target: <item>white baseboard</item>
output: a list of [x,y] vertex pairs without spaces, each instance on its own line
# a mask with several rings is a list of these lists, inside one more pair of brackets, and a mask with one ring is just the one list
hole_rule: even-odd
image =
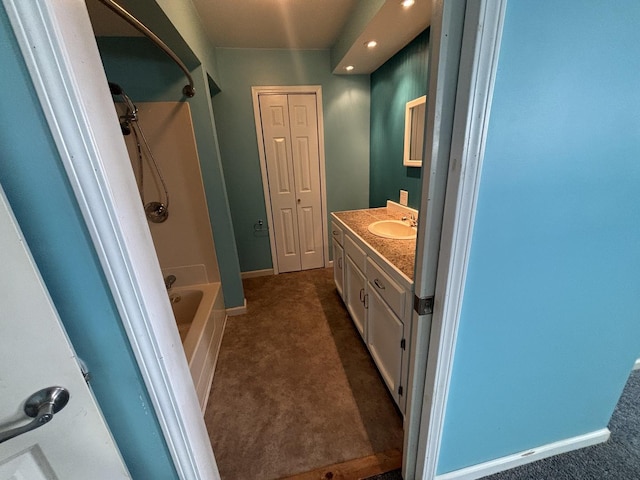
[[608,440],[611,432],[606,428],[600,430],[545,445],[504,457],[444,474],[436,476],[436,480],[473,480],[549,457],[604,442]]
[[272,267],[269,269],[258,270],[243,272],[241,272],[241,278],[243,279],[259,277],[264,276],[269,276],[274,275],[274,271]]
[[636,361],[634,365],[633,370],[640,370],[640,359],[636,360]]
[[244,302],[245,303],[241,306],[228,308],[226,310],[226,314],[231,317],[231,316],[235,316],[242,315],[246,313],[247,313],[247,302],[245,297]]

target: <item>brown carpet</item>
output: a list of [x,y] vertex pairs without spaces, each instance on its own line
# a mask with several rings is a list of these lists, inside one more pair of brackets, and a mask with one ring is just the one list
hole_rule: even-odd
[[205,418],[222,480],[269,480],[304,472],[320,467],[402,447],[402,420],[335,289],[332,269],[320,269],[243,280],[249,313],[228,319]]

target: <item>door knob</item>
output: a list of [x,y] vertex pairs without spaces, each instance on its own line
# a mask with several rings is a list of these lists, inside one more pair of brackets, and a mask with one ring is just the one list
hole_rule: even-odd
[[24,411],[27,416],[33,418],[31,422],[22,426],[4,431],[0,431],[0,444],[17,436],[35,429],[47,423],[53,419],[54,414],[58,412],[67,405],[69,398],[69,391],[62,387],[48,387],[37,392],[30,396],[25,403]]

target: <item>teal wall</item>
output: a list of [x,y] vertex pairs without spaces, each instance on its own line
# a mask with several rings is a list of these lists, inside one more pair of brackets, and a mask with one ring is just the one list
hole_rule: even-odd
[[438,471],[443,473],[606,427],[636,358],[640,341],[640,203],[637,196],[640,191],[640,57],[635,46],[640,45],[640,4],[635,0],[621,0],[613,3],[590,0],[508,2],[490,121],[462,311]]
[[92,377],[91,386],[126,463],[134,479],[178,479],[152,406],[95,252],[69,184],[3,7],[0,7],[0,63],[3,67],[0,76],[0,87],[5,93],[0,114],[0,182],[6,193],[39,269],[77,354],[87,363]]
[[399,189],[407,190],[409,206],[418,209],[420,205],[422,167],[403,167],[405,110],[406,102],[427,94],[429,30],[425,30],[409,44],[385,63],[371,75],[371,138],[370,207],[385,206],[387,200],[399,201]]
[[[138,0],[119,0],[119,4],[137,18],[162,39],[186,65],[189,69],[201,64],[212,79],[214,86],[217,79],[216,68],[215,51],[211,46],[192,1],[193,0],[151,0],[142,2]],[[120,22],[124,21],[114,16],[114,21]]]
[[240,274],[238,256],[217,139],[215,122],[212,109],[206,70],[201,66],[194,67],[191,71],[196,86],[196,96],[188,100],[182,94],[185,78],[181,70],[160,50],[148,39],[141,37],[122,38],[100,37],[97,42],[108,79],[121,85],[134,102],[169,101],[187,101],[190,105],[201,168],[211,221],[226,308],[235,307],[244,305],[244,294]]
[[259,219],[266,220],[266,213],[259,160],[251,91],[251,86],[300,85],[322,85],[326,165],[326,180],[328,212],[368,207],[369,135],[369,76],[333,76],[330,71],[329,50],[216,49],[218,66],[221,92],[213,98],[222,160],[242,271],[253,271],[272,267],[268,235],[254,233],[253,226]]
[[176,64],[150,41],[144,37],[98,37],[96,39],[104,69],[108,80],[120,84],[134,102],[169,101],[196,101],[200,96],[197,91],[195,98],[187,100],[182,91],[186,78]]
[[[215,50],[212,46],[194,4],[193,0],[154,0],[169,20],[184,42],[194,53],[204,70],[215,83],[217,83],[216,59]],[[135,3],[141,3],[136,0]]]

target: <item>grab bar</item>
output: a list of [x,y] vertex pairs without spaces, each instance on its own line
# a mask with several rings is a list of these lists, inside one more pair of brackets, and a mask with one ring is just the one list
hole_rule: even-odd
[[160,48],[182,69],[190,84],[184,86],[183,91],[182,89],[183,94],[190,98],[195,95],[195,91],[193,79],[184,63],[180,59],[160,38],[134,16],[113,0],[98,0],[103,4],[139,31],[149,38]]

